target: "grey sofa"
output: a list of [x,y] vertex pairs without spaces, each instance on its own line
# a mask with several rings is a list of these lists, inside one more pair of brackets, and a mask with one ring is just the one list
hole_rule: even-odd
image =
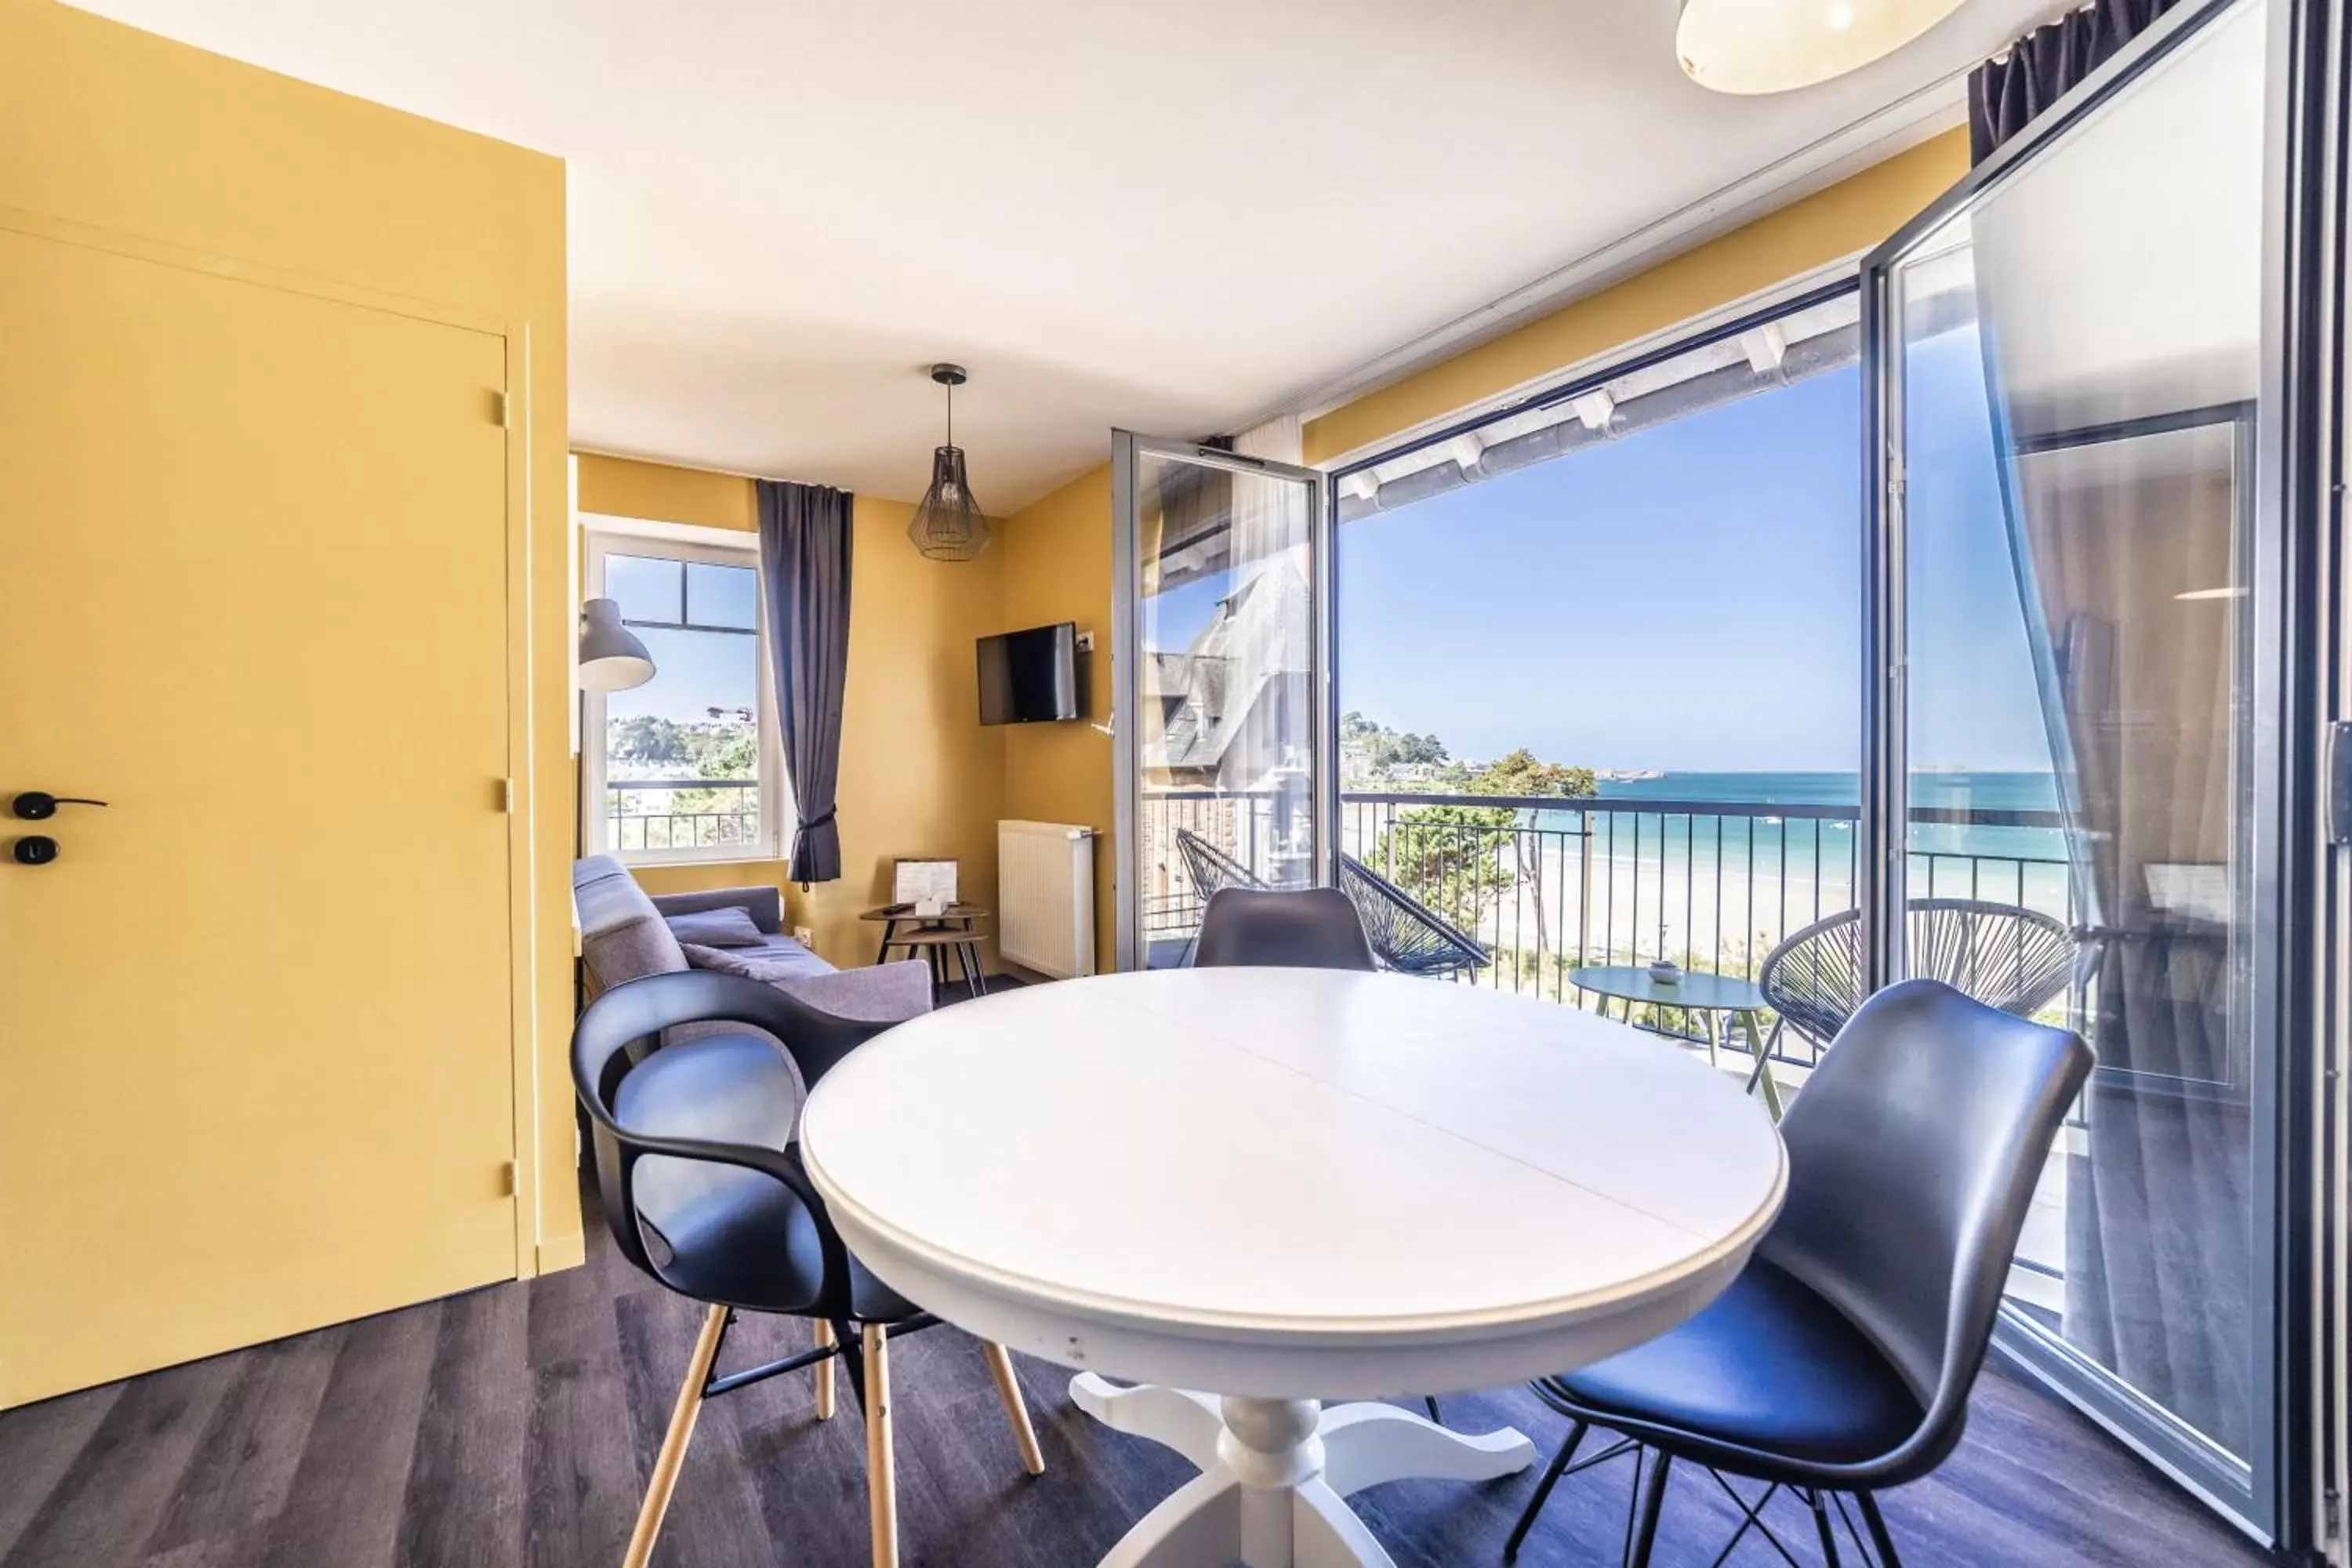
[[928,964],[904,962],[840,971],[782,931],[782,895],[775,887],[753,887],[649,898],[621,862],[607,855],[575,861],[572,889],[582,933],[582,954],[593,990],[599,991],[644,975],[689,968],[688,956],[667,923],[667,917],[730,907],[745,909],[763,937],[760,946],[724,949],[727,966],[764,981],[831,1015],[864,1022],[897,1023],[929,1011],[934,994]]

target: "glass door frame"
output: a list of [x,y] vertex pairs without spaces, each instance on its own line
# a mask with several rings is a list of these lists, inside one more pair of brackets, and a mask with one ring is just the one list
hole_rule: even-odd
[[[2250,873],[2253,930],[2276,934],[2253,955],[2250,1104],[2253,1258],[2252,1456],[2244,1465],[2005,1303],[1996,1348],[2261,1542],[2303,1551],[2323,1538],[2316,1480],[2318,1300],[2314,1288],[2323,1190],[2315,1132],[2329,1047],[2322,1014],[2317,752],[2326,712],[2319,579],[2325,490],[2305,466],[2313,441],[2309,367],[2291,364],[2287,348],[2314,333],[2314,261],[2308,232],[2323,199],[2305,169],[2337,100],[2324,83],[2328,0],[2271,0],[2264,141],[2264,292],[2250,604],[2253,646],[2280,650],[2249,668],[2252,833]],[[2040,152],[2195,38],[2238,0],[2187,0],[1861,262],[1864,540],[1864,760],[1858,901],[1864,911],[1865,989],[1876,989],[1903,974],[1908,869],[1907,696],[1902,351],[1895,270],[1958,216],[2032,164]]]
[[1309,712],[1312,766],[1311,820],[1315,839],[1312,862],[1324,886],[1336,880],[1338,800],[1331,647],[1334,577],[1328,477],[1319,469],[1247,456],[1192,440],[1155,437],[1112,429],[1113,582],[1112,597],[1116,969],[1123,972],[1141,967],[1144,956],[1139,902],[1141,884],[1136,838],[1142,813],[1140,594],[1142,560],[1138,482],[1145,458],[1242,475],[1294,481],[1305,486],[1311,568]]

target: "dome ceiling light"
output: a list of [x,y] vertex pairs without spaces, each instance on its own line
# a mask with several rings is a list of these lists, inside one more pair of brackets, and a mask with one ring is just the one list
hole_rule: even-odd
[[1756,95],[1800,89],[1853,71],[1896,51],[1960,8],[1966,0],[1683,0],[1675,47],[1684,73],[1701,86],[1727,94]]

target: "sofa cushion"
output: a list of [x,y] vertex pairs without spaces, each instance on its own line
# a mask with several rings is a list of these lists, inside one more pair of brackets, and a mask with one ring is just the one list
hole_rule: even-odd
[[773,885],[761,885],[653,896],[652,903],[666,917],[732,907],[745,910],[761,931],[780,934],[783,929],[781,889]]
[[690,966],[745,976],[772,984],[785,980],[835,973],[834,967],[789,937],[767,937],[757,946],[722,948],[691,942],[681,943],[684,954]]
[[666,920],[673,934],[688,952],[689,963],[694,962],[691,949],[698,946],[710,949],[758,947],[771,939],[755,922],[750,911],[739,906],[728,906],[711,910],[666,915]]

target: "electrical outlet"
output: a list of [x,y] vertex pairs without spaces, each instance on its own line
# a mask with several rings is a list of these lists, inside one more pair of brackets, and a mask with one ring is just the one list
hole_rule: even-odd
[[804,926],[795,926],[793,932],[794,940],[805,947],[813,947],[813,932],[811,928]]
[[1090,653],[1094,647],[1094,633],[1090,630],[1076,632],[1075,642],[1076,650],[1084,653]]

